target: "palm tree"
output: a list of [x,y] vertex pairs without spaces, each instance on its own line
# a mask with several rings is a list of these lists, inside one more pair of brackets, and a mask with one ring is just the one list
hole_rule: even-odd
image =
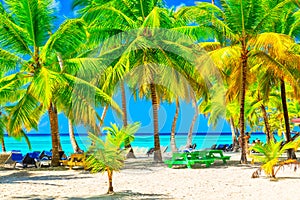
[[1,142],[2,152],[6,152],[6,150],[4,138],[4,133],[5,127],[3,114],[1,112],[0,117],[0,138]]
[[[162,81],[157,78],[159,68],[164,65],[179,71],[188,80],[196,84],[198,80],[195,77],[200,74],[195,70],[194,65],[190,63],[195,61],[196,55],[191,47],[186,48],[188,43],[192,45],[194,41],[178,33],[178,30],[174,27],[174,23],[175,18],[171,16],[170,12],[166,9],[162,7],[162,1],[158,0],[136,1],[131,1],[129,6],[123,2],[112,0],[103,2],[97,1],[75,1],[74,6],[78,5],[83,7],[79,13],[83,13],[83,17],[88,23],[93,25],[94,30],[98,31],[99,38],[103,39],[107,38],[108,33],[112,34],[119,33],[101,43],[103,45],[100,53],[100,57],[105,57],[113,61],[113,65],[115,69],[119,70],[123,69],[123,72],[130,72],[132,76],[132,69],[139,66],[145,66],[145,69],[137,69],[141,76],[136,78],[136,83],[128,83],[134,82],[132,77],[128,79],[127,83],[136,85],[132,87],[139,90],[140,94],[147,94],[149,98],[151,97],[153,109],[154,127],[154,146],[155,150],[154,157],[155,161],[162,161],[161,151],[160,153],[158,118],[157,112],[161,94],[157,93],[160,91],[165,91],[158,86]],[[119,73],[121,79],[126,73]],[[170,81],[164,82],[169,84]],[[109,20],[106,16],[110,16]]]
[[90,137],[94,144],[90,147],[89,152],[93,154],[87,158],[87,165],[90,170],[91,168],[91,173],[99,172],[103,172],[107,171],[108,177],[108,194],[114,193],[112,181],[113,181],[113,171],[119,171],[124,165],[124,161],[129,149],[125,150],[121,149],[123,148],[126,140],[132,141],[133,135],[139,128],[140,124],[139,123],[135,123],[119,129],[116,124],[111,124],[111,127],[105,127],[104,129],[108,131],[105,142],[98,137],[94,134],[90,134]]
[[[258,162],[262,163],[262,165],[257,171],[253,173],[252,178],[257,178],[258,170],[263,170],[264,170],[267,175],[273,178],[276,178],[276,174],[282,166],[286,165],[290,165],[291,163],[298,164],[297,160],[294,160],[290,159],[286,161],[281,161],[280,158],[284,152],[285,152],[289,149],[297,149],[299,146],[299,138],[298,137],[295,141],[291,141],[287,143],[282,146],[282,141],[276,143],[272,140],[268,143],[264,144],[258,143],[249,149],[253,150],[263,155],[254,155],[254,153],[251,157],[253,158],[253,162]],[[275,172],[275,167],[279,162],[279,166]]]
[[264,123],[264,129],[266,133],[267,139],[266,141],[269,142],[269,141],[274,139],[273,134],[270,127],[269,120],[269,115],[267,111],[270,107],[268,105],[268,101],[270,101],[272,95],[269,90],[266,95],[266,91],[261,90],[266,88],[263,81],[262,83],[258,77],[258,83],[255,83],[249,86],[249,92],[247,96],[247,97],[249,104],[250,104],[246,110],[246,115],[248,119],[250,126],[253,127],[257,126],[259,124],[260,118],[262,118]]
[[[59,52],[62,56],[67,56],[75,50],[87,37],[82,20],[75,19],[71,20],[67,20],[59,27],[55,33],[49,34],[52,30],[55,11],[53,5],[54,1],[45,0],[41,1],[36,0],[32,1],[24,0],[18,1],[5,1],[5,5],[1,4],[0,23],[0,33],[1,37],[0,50],[0,60],[6,60],[7,66],[15,72],[5,77],[0,80],[1,86],[0,91],[2,92],[10,88],[18,89],[22,88],[25,91],[19,100],[15,102],[13,108],[10,110],[8,118],[8,132],[11,134],[21,132],[23,127],[28,131],[32,128],[37,128],[40,117],[47,111],[49,116],[51,130],[52,144],[52,166],[59,166],[59,150],[57,114],[56,101],[60,98],[65,98],[65,101],[71,101],[66,97],[68,93],[60,93],[63,87],[74,85],[75,82],[85,85],[97,91],[98,98],[104,99],[105,102],[110,102],[111,98],[101,91],[89,83],[74,76],[60,71],[56,53]],[[78,112],[76,117],[80,118],[85,115],[86,109],[82,109],[86,104],[81,104],[81,110],[77,110]],[[75,91],[69,86],[69,94]],[[85,121],[88,117],[82,118]],[[81,97],[77,96],[77,100]],[[88,118],[92,120],[96,118]],[[75,96],[72,101],[74,102]]]
[[[11,88],[7,87],[6,90],[1,90],[0,95],[1,96],[0,103],[2,105],[0,111],[0,137],[2,149],[2,153],[6,151],[5,142],[4,137],[5,139],[5,132],[7,132],[8,127],[7,127],[9,112],[12,108],[10,104],[13,104],[14,102],[19,100],[24,94],[24,90],[15,90],[15,88]],[[31,149],[31,145],[29,139],[23,130],[19,131],[21,132],[16,133],[12,133],[8,132],[8,136],[10,137],[19,138],[23,137],[25,140],[27,144],[29,149]]]
[[173,152],[177,152],[176,142],[175,137],[176,127],[179,111],[180,107],[179,100],[180,99],[176,98],[176,108],[173,120],[172,122],[171,131],[170,144],[172,153]]
[[[294,59],[299,60],[299,57],[292,54],[288,50],[284,52],[288,55],[286,55],[289,59],[287,61],[285,56],[283,57],[277,55],[272,52],[268,52],[270,56],[274,57],[278,64],[279,65],[272,65],[273,70],[284,71],[285,73],[284,75],[275,73],[275,77],[279,80],[280,89],[281,93],[282,106],[284,117],[285,131],[285,135],[287,142],[291,141],[291,138],[288,107],[286,96],[286,82],[292,85],[295,91],[295,96],[299,96],[296,91],[299,90],[298,77],[299,79],[299,63],[295,62]],[[299,36],[299,32],[300,28],[299,23],[299,5],[296,1],[296,4],[287,8],[284,12],[280,12],[281,20],[277,21],[273,28],[272,26],[271,31],[292,36],[295,38]],[[296,155],[293,149],[288,149],[288,158],[296,158]],[[287,22],[283,22],[282,20],[283,19]]]
[[[268,29],[270,24],[275,23],[279,18],[278,14],[283,8],[287,8],[292,1],[274,2],[272,4],[270,0],[248,1],[240,1],[230,0],[228,1],[221,1],[222,10],[213,5],[205,3],[200,3],[189,9],[186,15],[193,16],[195,22],[201,26],[205,26],[214,27],[219,33],[217,39],[221,42],[227,44],[226,46],[221,49],[212,51],[211,54],[217,65],[221,67],[225,65],[230,65],[238,70],[231,75],[237,75],[235,81],[233,88],[228,90],[228,96],[238,97],[240,102],[240,117],[239,122],[240,136],[243,138],[242,143],[241,163],[247,163],[246,150],[245,125],[245,96],[246,94],[249,70],[250,59],[254,52],[253,45],[251,42],[256,42],[255,37],[260,33]],[[208,15],[212,18],[206,22],[201,21],[203,12],[211,11],[215,15]],[[265,38],[265,47],[268,42],[271,43],[270,38]],[[257,46],[263,47],[260,43],[257,43]],[[224,56],[225,51],[227,56],[225,58]],[[228,46],[228,41],[231,46]]]
[[[125,82],[121,81],[120,86],[121,90],[122,102],[123,119],[123,123],[124,127],[126,127],[128,123],[127,117],[127,113],[126,96],[124,83]],[[136,158],[134,154],[133,149],[132,150],[131,145],[129,141],[125,141],[126,145],[125,143],[125,148],[126,148],[130,149],[126,157],[129,158]]]
[[187,139],[186,148],[190,148],[190,147],[192,144],[192,136],[195,123],[199,114],[198,112],[198,108],[196,100],[196,97],[194,96],[192,96],[192,104],[195,109],[195,111],[190,127],[187,137]]
[[79,152],[83,151],[82,150],[82,148],[81,150],[76,140],[74,130],[73,124],[71,120],[69,119],[68,118],[69,132],[70,140],[73,150],[74,153]]

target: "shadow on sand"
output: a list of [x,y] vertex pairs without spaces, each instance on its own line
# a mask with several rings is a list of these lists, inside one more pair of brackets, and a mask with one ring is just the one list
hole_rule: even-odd
[[[88,179],[92,177],[76,177],[73,175],[72,174],[68,175],[69,174],[63,175],[39,175],[32,173],[29,172],[31,171],[18,171],[20,172],[16,172],[6,175],[0,177],[0,183],[11,184],[15,183],[16,182],[23,182],[23,183],[27,182],[31,182],[31,184],[33,184],[35,183],[31,181],[36,181],[61,180],[83,179]],[[51,185],[57,185],[55,184],[48,184]]]
[[[150,194],[133,192],[130,190],[125,190],[127,191],[122,191],[111,194],[110,195],[106,194],[96,196],[86,197],[71,197],[70,198],[71,194],[65,197],[61,197],[58,199],[72,200],[132,200],[134,199],[139,200],[137,199],[146,200],[165,200],[174,199],[162,194]],[[54,200],[58,198],[55,197],[47,196],[31,195],[29,196],[18,196],[10,198],[12,199],[17,199],[36,200]]]
[[78,200],[82,199],[91,200],[96,200],[100,199],[107,200],[129,200],[133,199],[150,200],[154,200],[158,199],[163,200],[173,199],[163,194],[149,194],[143,193],[133,192],[130,190],[125,190],[127,191],[123,191],[117,192],[111,195],[104,194],[104,195],[97,196],[84,198],[78,198],[72,197],[67,199],[70,200]]

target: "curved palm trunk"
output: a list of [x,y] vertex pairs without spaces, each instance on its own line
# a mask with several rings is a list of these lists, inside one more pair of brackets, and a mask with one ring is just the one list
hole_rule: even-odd
[[155,86],[152,82],[150,85],[151,97],[152,101],[153,115],[154,135],[154,161],[158,162],[162,162],[162,156],[160,146],[160,142],[158,130],[158,104],[156,91]]
[[79,152],[83,151],[81,150],[83,149],[80,149],[75,137],[73,125],[72,121],[69,119],[68,118],[69,132],[70,140],[73,150],[74,153]]
[[197,103],[194,95],[192,95],[192,104],[195,109],[195,111],[191,124],[188,134],[187,139],[186,148],[189,148],[192,144],[192,135],[193,137],[192,133],[193,135],[194,126],[198,116],[198,112]]
[[267,136],[267,143],[268,143],[272,140],[274,140],[273,134],[271,133],[270,128],[269,121],[265,106],[264,106],[262,103],[261,108],[263,115],[265,125]]
[[106,118],[107,111],[109,107],[110,106],[106,105],[103,110],[102,113],[101,117],[101,121],[99,123],[99,136],[101,136],[102,135],[101,130],[101,128],[104,122],[105,116]]
[[2,152],[6,152],[5,142],[4,139],[4,135],[2,139],[1,137],[1,140]]
[[176,127],[179,111],[179,109],[180,107],[178,98],[176,98],[176,108],[175,113],[172,124],[171,131],[171,137],[170,141],[171,145],[171,151],[173,152],[177,152],[177,150],[175,138],[175,133]]
[[[102,136],[101,128],[104,122],[104,119],[107,113],[107,111],[109,107],[110,106],[106,105],[103,110],[102,112],[101,119],[99,123],[99,131],[98,136]],[[96,145],[95,144],[95,142],[93,139],[91,145],[92,146]]]
[[[122,80],[121,85],[121,89],[122,103],[123,119],[123,124],[125,128],[128,124],[127,118],[127,114],[126,97],[124,83]],[[136,158],[134,154],[133,150],[129,141],[127,139],[125,142],[125,148],[129,149],[130,147],[130,150],[127,155],[126,158]]]
[[52,155],[51,166],[55,167],[58,166],[59,166],[59,139],[58,135],[59,135],[57,115],[57,111],[55,107],[51,102],[50,105],[48,109],[49,118],[51,131],[52,143]]
[[58,128],[58,136],[57,134],[58,142],[58,149],[59,151],[63,151],[62,148],[61,142],[59,141],[61,141],[60,138],[59,130],[58,119],[58,114],[57,109],[55,105],[53,105],[54,109],[55,113],[54,111],[57,126]]
[[240,124],[240,128],[241,146],[242,150],[241,154],[241,158],[240,162],[243,164],[247,164],[247,155],[246,157],[247,148],[245,134],[245,119],[244,115],[245,109],[245,104],[246,84],[247,68],[248,52],[246,48],[246,41],[244,37],[242,41],[242,51],[241,56],[242,66],[242,79],[241,88],[240,107],[240,121],[239,119]]
[[238,143],[236,133],[236,129],[234,123],[234,121],[232,117],[230,117],[230,121],[228,122],[230,122],[230,126],[232,135],[232,142],[233,148],[233,152],[237,152],[238,150]]
[[109,186],[107,194],[111,194],[114,193],[113,188],[112,181],[113,171],[107,167],[106,170],[107,170],[108,178],[108,182]]
[[[58,51],[56,54],[57,54],[57,58],[59,62],[59,65],[62,72],[64,64],[64,63],[61,55]],[[58,132],[58,139],[59,147],[59,151],[62,151],[62,145],[61,147],[60,136]],[[58,115],[57,110],[55,104],[54,106],[56,115],[57,123],[58,125]]]
[[[288,108],[287,110],[286,96],[285,83],[283,79],[281,79],[281,85],[280,83],[281,89],[281,95],[283,111],[284,116],[285,126],[286,131],[285,132],[286,142],[290,142],[291,140],[290,127],[289,123]],[[287,152],[288,156],[288,158],[296,159],[296,157],[295,153],[293,149],[289,149]]]

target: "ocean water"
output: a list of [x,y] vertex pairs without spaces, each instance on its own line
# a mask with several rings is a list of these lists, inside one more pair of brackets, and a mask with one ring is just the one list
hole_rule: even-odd
[[[6,136],[5,137],[5,145],[7,151],[16,150],[20,150],[24,154],[28,152],[35,151],[51,150],[51,134],[28,134],[29,139],[31,144],[31,150],[29,149],[27,144],[24,139],[19,140]],[[232,144],[231,133],[198,133],[193,135],[193,142],[197,145],[196,149],[208,148],[215,144]],[[135,139],[132,144],[133,147],[145,147],[150,148],[154,146],[154,141],[153,134],[147,133],[139,133],[135,135]],[[60,134],[60,136],[62,147],[66,154],[69,155],[73,152],[72,148],[68,134]],[[76,139],[81,149],[87,150],[91,142],[87,134],[76,134]],[[168,151],[170,151],[170,133],[165,133],[160,135],[160,145],[165,146],[169,146]],[[176,135],[176,145],[178,148],[186,144],[187,134],[180,133]],[[267,141],[266,140],[266,135],[263,133],[252,133],[249,141],[252,142],[252,140],[259,139],[263,142]],[[276,139],[280,140],[280,138],[276,135]]]

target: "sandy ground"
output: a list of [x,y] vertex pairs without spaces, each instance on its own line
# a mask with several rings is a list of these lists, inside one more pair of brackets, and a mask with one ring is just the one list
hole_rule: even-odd
[[131,159],[126,161],[126,167],[120,172],[114,174],[114,184],[115,195],[106,195],[107,187],[107,174],[90,174],[89,172],[74,170],[68,170],[56,171],[49,169],[37,170],[33,169],[25,170],[0,170],[0,199],[29,199],[33,200],[44,199],[50,200],[55,199],[73,200],[78,199],[166,199],[201,199],[209,200],[212,199],[280,199],[284,200],[291,199],[300,199],[300,170],[294,172],[293,168],[287,167],[279,171],[278,176],[278,181],[272,181],[262,174],[260,178],[252,179],[251,176],[258,166],[248,165],[238,165],[239,154],[228,154],[233,156],[226,166],[221,163],[216,163],[209,168],[186,169],[172,169],[168,168],[163,164],[156,164],[152,162],[152,158],[140,157],[136,159]]

